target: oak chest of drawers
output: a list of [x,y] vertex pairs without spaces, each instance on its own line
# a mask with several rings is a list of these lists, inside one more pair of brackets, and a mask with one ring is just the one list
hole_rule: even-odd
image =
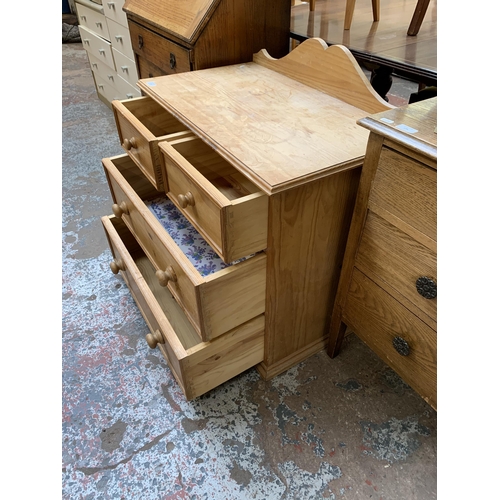
[[342,272],[332,318],[331,337],[328,351],[331,356],[338,354],[347,325],[432,406],[437,409],[437,133],[437,97],[359,120],[360,125],[371,131]]
[[305,42],[282,59],[274,59],[264,50],[255,55],[253,62],[140,80],[138,84],[145,96],[136,99],[113,102],[119,138],[125,154],[102,160],[112,195],[112,215],[102,219],[113,253],[112,271],[123,275],[151,331],[146,338],[151,348],[159,347],[188,399],[196,397],[256,364],[260,375],[267,380],[326,347],[331,313],[368,133],[355,123],[361,116],[391,107],[374,92],[351,54],[342,46],[328,47],[318,39]]
[[254,54],[265,47],[273,57],[279,58],[288,53],[290,40],[289,36],[291,5],[289,0],[195,0],[171,0],[167,2],[160,0],[126,0],[124,7],[128,20],[134,54],[140,78],[152,77],[251,61]]

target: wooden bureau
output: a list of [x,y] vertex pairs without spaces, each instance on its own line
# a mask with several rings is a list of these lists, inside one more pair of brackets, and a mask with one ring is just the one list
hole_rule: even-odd
[[254,54],[265,47],[273,57],[282,57],[289,52],[291,4],[290,0],[195,0],[126,0],[124,7],[128,20],[133,48],[140,78],[152,77],[251,61]]
[[392,108],[374,92],[352,55],[342,46],[327,47],[323,41],[312,38],[281,59],[273,59],[265,50],[255,54],[253,62],[139,80],[143,98],[113,102],[119,139],[126,153],[103,161],[112,197],[112,215],[102,219],[113,252],[112,271],[123,275],[151,331],[146,340],[151,348],[159,347],[188,399],[198,396],[256,364],[261,377],[270,379],[327,346],[330,319],[369,132],[355,124],[363,116]]
[[362,119],[358,123],[370,132],[358,194],[333,313],[328,353],[334,358],[339,352],[347,325],[433,407],[437,408],[437,130],[437,97]]

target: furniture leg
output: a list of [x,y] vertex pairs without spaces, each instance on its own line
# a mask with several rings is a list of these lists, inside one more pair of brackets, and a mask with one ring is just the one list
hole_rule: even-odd
[[409,36],[414,36],[418,34],[420,28],[426,13],[430,0],[418,0],[417,4],[408,29],[407,34]]
[[316,0],[309,0],[309,5],[310,11],[314,11],[315,9],[315,4]]
[[[344,30],[349,30],[351,26],[353,15],[356,0],[346,0],[346,6],[344,22]],[[372,4],[373,20],[375,22],[379,21],[380,17],[380,0],[372,0]]]
[[393,80],[392,79],[393,68],[386,66],[381,65],[372,71],[370,82],[375,91],[385,100],[388,101],[386,96],[392,85]]
[[353,15],[356,0],[346,0],[346,6],[344,22],[344,30],[349,30],[351,26]]

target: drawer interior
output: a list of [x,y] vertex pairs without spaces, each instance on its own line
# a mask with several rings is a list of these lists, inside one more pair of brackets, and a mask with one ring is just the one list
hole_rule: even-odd
[[122,105],[150,131],[153,135],[158,137],[172,134],[180,132],[188,131],[188,128],[167,111],[155,101],[149,97],[141,97],[141,98],[123,101]]
[[130,255],[150,289],[185,350],[192,348],[200,343],[200,337],[187,318],[181,308],[166,287],[161,287],[155,275],[156,270],[145,254],[141,247],[136,242],[126,225],[118,219],[112,218],[111,220],[121,239]]
[[114,160],[114,165],[137,194],[188,259],[201,276],[205,277],[250,258],[253,254],[234,261],[230,263],[225,263],[209,244],[185,217],[182,213],[164,193],[155,189],[142,172],[127,155]]
[[191,164],[194,168],[229,200],[235,200],[255,193],[259,193],[260,189],[256,186],[216,152],[213,148],[208,145],[199,138],[195,137],[169,141],[170,145]]

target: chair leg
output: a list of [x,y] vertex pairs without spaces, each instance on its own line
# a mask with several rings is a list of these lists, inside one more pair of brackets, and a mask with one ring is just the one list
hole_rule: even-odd
[[416,7],[409,26],[407,33],[408,36],[414,36],[418,34],[420,28],[426,13],[430,0],[418,0]]
[[375,22],[379,21],[380,17],[380,0],[372,0],[372,4],[373,20]]
[[317,0],[309,0],[309,8],[310,6],[309,10],[311,11],[314,11],[315,9],[315,1]]
[[356,0],[346,0],[346,6],[344,22],[344,30],[349,30],[351,26],[353,15]]

